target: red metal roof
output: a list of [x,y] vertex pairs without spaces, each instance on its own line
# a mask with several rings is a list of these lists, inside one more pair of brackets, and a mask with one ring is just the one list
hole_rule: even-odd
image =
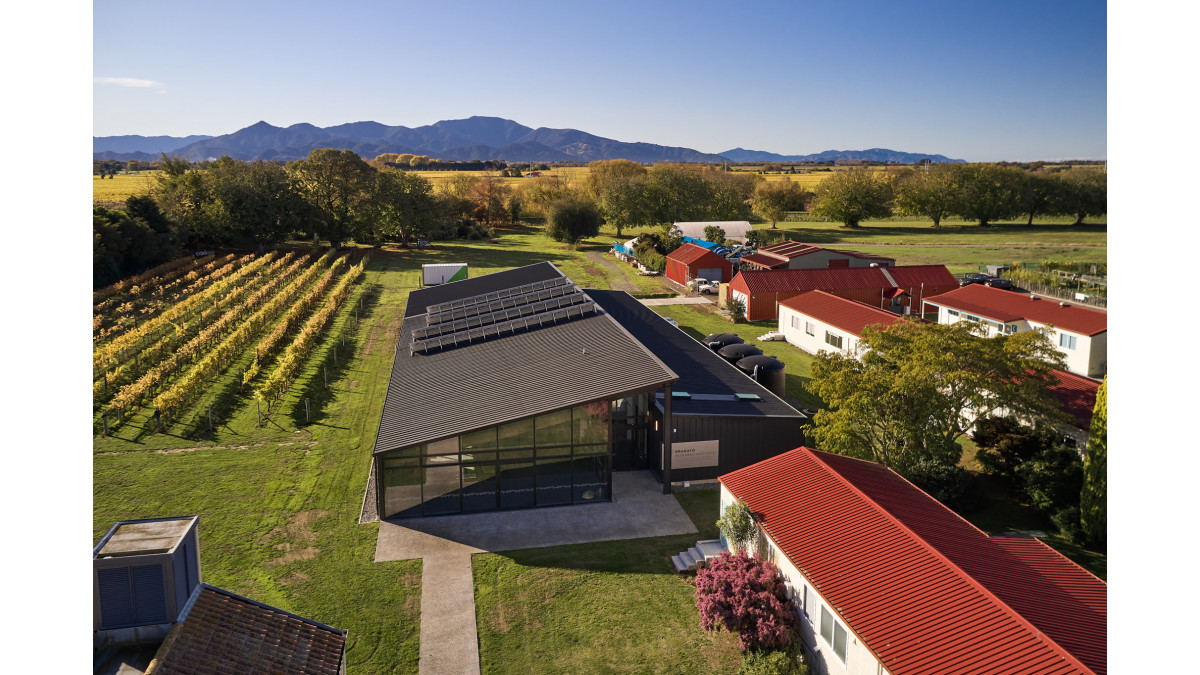
[[1107,585],[1039,542],[990,537],[881,464],[800,448],[719,477],[731,493],[751,508],[771,538],[841,616],[856,636],[895,675],[937,675],[957,673],[1107,673]]
[[708,255],[725,262],[729,262],[722,257],[703,247],[690,243],[685,244],[667,255],[667,259],[678,261],[690,266],[694,262]]
[[173,629],[174,639],[169,635],[158,654],[159,666],[155,672],[164,675],[183,673],[190,675],[224,675],[228,673],[296,673],[337,675],[340,671],[346,639],[344,632],[253,601],[221,589],[202,584],[196,590],[195,601],[180,624]]
[[782,301],[778,304],[816,319],[822,322],[861,337],[863,329],[869,325],[891,325],[904,321],[900,316],[859,302],[838,297],[820,290],[804,293]]
[[826,248],[797,241],[786,240],[761,248],[759,252],[772,254],[787,259],[795,258],[825,250],[855,258],[894,262],[893,258],[885,256],[849,250]]
[[1107,313],[1071,304],[977,284],[972,284],[926,299],[930,303],[966,312],[1000,322],[1007,322],[1023,319],[1043,324],[1052,324],[1059,328],[1089,336],[1107,331]]
[[786,258],[780,258],[760,252],[744,255],[739,259],[743,262],[748,263],[770,269],[788,264]]
[[957,286],[958,282],[943,265],[924,265],[920,266],[770,270],[748,270],[740,272],[733,281],[738,289],[748,293],[784,292],[865,288],[892,289],[897,287],[919,289],[924,282],[926,289],[942,286]]
[[1075,419],[1075,426],[1088,431],[1095,406],[1096,397],[1101,381],[1060,370],[1050,370],[1051,374],[1058,378],[1060,384],[1048,386],[1051,392],[1060,402],[1064,411]]

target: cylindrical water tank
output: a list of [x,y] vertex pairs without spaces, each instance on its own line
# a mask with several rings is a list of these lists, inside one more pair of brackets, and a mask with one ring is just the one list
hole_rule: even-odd
[[718,354],[724,359],[735,366],[737,362],[744,358],[763,354],[762,350],[751,344],[731,344],[723,347],[718,350]]
[[763,355],[749,356],[740,360],[736,364],[738,368],[758,381],[758,383],[781,398],[785,398],[786,388],[786,365],[774,357]]
[[706,337],[703,341],[704,344],[714,351],[731,344],[741,344],[745,342],[735,334],[725,333],[713,334]]

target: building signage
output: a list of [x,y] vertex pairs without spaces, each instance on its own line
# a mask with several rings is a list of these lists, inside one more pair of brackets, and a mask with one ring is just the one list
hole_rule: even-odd
[[711,467],[719,466],[719,441],[715,440],[701,441],[672,443],[672,453],[671,468],[676,469]]

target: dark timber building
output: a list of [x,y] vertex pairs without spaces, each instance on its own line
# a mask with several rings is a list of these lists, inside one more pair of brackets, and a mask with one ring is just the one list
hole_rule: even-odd
[[410,292],[374,450],[377,513],[384,518],[475,512],[611,500],[612,470],[653,469],[663,479],[665,492],[673,481],[709,479],[804,444],[801,414],[691,338],[622,292],[581,290],[549,262]]

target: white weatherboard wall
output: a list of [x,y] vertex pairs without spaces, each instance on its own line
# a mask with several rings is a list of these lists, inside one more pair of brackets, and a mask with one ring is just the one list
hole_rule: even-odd
[[[987,336],[991,337],[1006,333],[1010,334],[1039,329],[1046,329],[1052,344],[1066,358],[1066,369],[1071,372],[1090,377],[1102,377],[1107,371],[1107,331],[1090,336],[1023,319],[1002,323],[979,317],[983,325],[987,327]],[[948,324],[969,320],[967,313],[938,305],[938,324]],[[1075,337],[1075,349],[1070,349],[1060,345],[1062,334]]]
[[[821,662],[812,672],[853,675],[878,675],[888,672],[832,606],[760,528],[758,537],[765,537],[768,545],[768,558],[776,565],[789,589],[789,594],[797,608],[799,616],[797,626],[802,640],[807,649],[805,659],[814,659]],[[826,642],[821,635],[821,607],[826,608],[835,620],[846,629],[846,657],[844,663],[835,653],[832,645]],[[737,500],[722,484],[720,499],[720,510],[722,514],[727,506]],[[722,537],[722,543],[732,551],[732,547]]]
[[[823,322],[781,304],[779,308],[778,330],[785,336],[786,341],[804,351],[815,355],[821,352],[838,352],[848,354],[856,353],[860,338],[856,335]],[[842,337],[842,346],[840,350],[826,342],[826,333]],[[812,335],[807,333],[808,323],[812,328]]]

